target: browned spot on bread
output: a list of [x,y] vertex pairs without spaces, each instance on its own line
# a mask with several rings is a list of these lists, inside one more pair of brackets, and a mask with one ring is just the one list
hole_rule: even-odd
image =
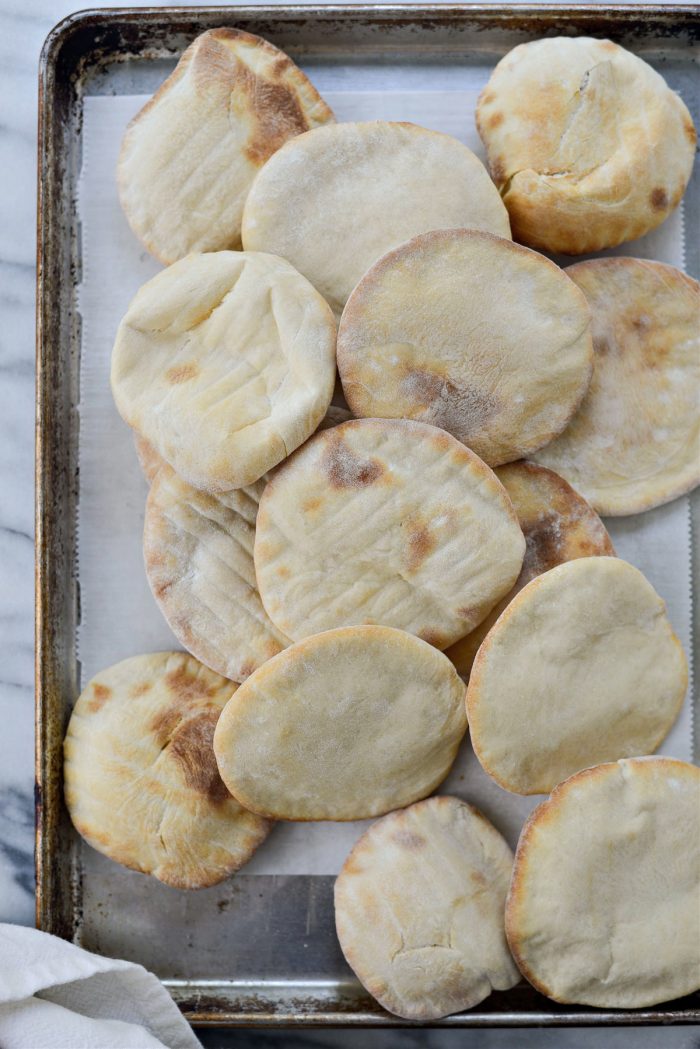
[[506,170],[501,158],[496,158],[492,161],[490,161],[489,165],[492,178],[496,185],[500,187],[506,180]]
[[367,487],[376,482],[384,472],[384,467],[380,461],[374,458],[359,459],[339,434],[328,431],[329,436],[328,445],[323,457],[322,467],[331,486],[336,489],[351,488],[362,488]]
[[492,90],[487,88],[482,93],[479,100],[479,105],[486,105],[490,104],[494,100],[496,96]]
[[479,888],[486,888],[488,883],[484,875],[478,870],[473,870],[475,871],[470,872],[470,878],[473,883]]
[[277,568],[276,573],[278,577],[284,579],[289,578],[290,574],[290,569],[283,565],[282,565]]
[[489,118],[487,122],[487,126],[492,129],[496,128],[502,124],[505,118],[503,112],[496,112]]
[[465,619],[469,619],[473,616],[474,610],[468,606],[464,606],[457,609],[457,615],[461,618]]
[[239,63],[235,69],[232,96],[232,106],[237,96],[247,98],[253,103],[247,117],[250,123],[248,140],[244,148],[245,156],[258,168],[290,138],[309,129],[309,125],[295,93],[284,84],[268,78],[274,75],[274,68],[263,77],[259,77],[250,69]]
[[198,374],[199,370],[197,365],[191,362],[186,364],[172,367],[166,371],[165,376],[166,381],[174,385],[183,383],[192,379]]
[[427,643],[437,648],[441,649],[446,646],[448,639],[439,632],[427,629],[420,632],[418,636]]
[[400,829],[393,833],[392,837],[395,843],[401,847],[410,850],[417,850],[423,848],[426,843],[424,838],[420,835],[414,832],[404,829]]
[[424,413],[423,420],[451,433],[463,441],[476,432],[498,409],[495,399],[485,391],[474,387],[458,386],[445,376],[419,369],[411,369],[400,383],[400,395],[419,405]]
[[212,696],[216,691],[216,686],[208,686],[203,678],[189,671],[185,662],[183,662],[165,676],[165,684],[178,699],[185,702]]
[[404,561],[406,569],[409,573],[415,572],[421,565],[429,554],[435,549],[436,539],[424,521],[414,519],[406,522],[408,533],[408,538],[404,553]]
[[697,132],[693,123],[690,119],[684,122],[684,130],[686,135],[691,143],[691,144],[695,145],[697,138]]
[[186,720],[174,734],[169,747],[171,757],[179,765],[186,784],[189,788],[204,796],[212,803],[219,804],[231,797],[219,775],[213,749],[213,737],[219,713],[215,711],[207,711],[198,716]]
[[138,698],[148,692],[152,687],[152,682],[145,681],[132,687],[129,693],[131,698]]
[[240,669],[240,675],[243,680],[248,677],[255,671],[256,667],[253,663],[244,663]]
[[642,315],[634,318],[631,321],[631,327],[640,333],[645,333],[650,327],[652,323],[651,318],[647,315]]
[[302,503],[302,508],[305,513],[312,513],[319,509],[322,504],[322,499],[319,497],[313,497],[306,500]]
[[87,705],[90,712],[97,712],[112,695],[112,689],[107,686],[96,682],[92,687],[92,697]]
[[520,522],[526,541],[526,549],[523,564],[518,582],[525,582],[569,559],[564,548],[566,543],[566,533],[562,530],[562,518],[556,511],[548,511],[541,514],[536,520],[528,522]]
[[668,199],[666,191],[661,187],[657,187],[652,190],[650,197],[651,206],[657,210],[665,210],[668,206]]

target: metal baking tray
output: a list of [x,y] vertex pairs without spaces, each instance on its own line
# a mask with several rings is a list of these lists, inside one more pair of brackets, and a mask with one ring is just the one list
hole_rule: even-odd
[[[51,31],[42,52],[39,85],[36,499],[36,850],[38,927],[104,954],[132,958],[158,973],[189,1020],[196,1025],[319,1025],[410,1026],[384,1012],[354,980],[333,935],[332,877],[239,875],[212,889],[186,894],[124,869],[82,845],[72,829],[63,803],[61,744],[71,705],[81,683],[75,634],[80,615],[80,589],[75,567],[79,429],[78,404],[81,334],[75,291],[81,275],[81,234],[76,213],[76,188],[81,159],[82,102],[90,94],[152,92],[196,34],[219,25],[237,26],[270,39],[307,68],[352,63],[367,70],[421,66],[436,71],[462,63],[491,67],[513,45],[545,35],[582,34],[610,37],[649,60],[682,95],[700,124],[700,8],[692,7],[393,5],[104,9],[73,14]],[[474,1010],[442,1020],[433,1026],[469,1027],[700,1023],[700,995],[645,1010],[615,1011],[557,1006],[523,983],[508,993],[495,993]],[[700,230],[700,173],[698,167],[685,200],[687,230]],[[700,242],[691,235],[687,244],[689,272],[700,277]],[[700,535],[700,498],[691,503],[695,535]],[[692,581],[695,594],[700,584],[697,548]],[[693,648],[699,653],[696,617]]]

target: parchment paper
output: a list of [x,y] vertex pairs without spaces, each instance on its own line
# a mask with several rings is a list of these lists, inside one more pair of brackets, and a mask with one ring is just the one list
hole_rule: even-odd
[[[78,202],[82,231],[83,270],[79,301],[82,324],[78,554],[81,609],[78,643],[83,684],[102,668],[130,655],[179,647],[153,600],[144,573],[141,543],[146,486],[135,457],[132,435],[115,410],[109,388],[110,353],[117,326],[137,288],[160,269],[132,235],[117,201],[115,170],[120,141],[127,123],[147,99],[133,96],[98,96],[85,99],[83,160]],[[322,70],[314,79],[340,120],[385,119],[408,120],[454,135],[484,158],[472,117],[477,97],[489,71],[457,70],[448,80],[459,86],[452,90],[430,91],[430,70],[408,75],[393,74],[386,85],[371,83],[372,91],[333,90]],[[606,521],[618,554],[640,568],[667,602],[671,619],[685,649],[689,653],[691,608],[689,505],[687,497],[643,515]],[[246,869],[249,874],[336,874],[356,838],[371,821],[348,823],[280,823]],[[541,798],[523,799],[505,792],[484,775],[466,739],[451,774],[439,792],[456,794],[477,805],[514,844],[524,818]],[[649,236],[608,253],[651,258],[684,268],[683,221],[680,209]],[[692,722],[689,700],[660,752],[691,761]],[[336,71],[334,85],[344,85],[343,76]]]

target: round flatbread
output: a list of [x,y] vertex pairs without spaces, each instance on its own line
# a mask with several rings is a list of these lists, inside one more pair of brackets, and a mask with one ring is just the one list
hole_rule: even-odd
[[194,486],[212,493],[251,485],[310,436],[321,421],[331,401],[335,378],[335,324],[331,311],[311,285],[284,260],[256,253],[220,252],[186,257],[141,286],[118,329],[112,358],[111,383],[116,405],[121,414],[185,480]]
[[474,628],[515,581],[522,563],[525,542],[510,501],[492,471],[466,447],[441,429],[408,420],[352,420],[316,436],[277,471],[263,494],[258,515],[254,555],[257,581],[264,607],[277,628],[294,640],[340,625],[378,623],[404,629],[443,649]]
[[515,595],[534,578],[561,563],[583,557],[596,556],[614,556],[614,548],[602,521],[586,501],[565,481],[555,473],[531,462],[518,462],[499,467],[495,472],[510,497],[526,541],[526,549],[522,568],[514,586],[498,603],[477,628],[446,651],[462,677],[468,679],[475,656],[486,635]]
[[579,489],[600,513],[611,516],[637,513],[670,501],[700,484],[700,284],[680,271],[665,264],[629,258],[606,258],[575,264],[566,271],[587,297],[593,316],[594,368],[590,389],[565,432],[535,455],[538,462],[557,471]]
[[311,131],[286,144],[263,168],[253,183],[244,209],[242,238],[246,250],[268,251],[286,258],[315,285],[338,315],[357,282],[379,257],[410,238],[432,229],[460,227],[483,229],[503,237],[511,236],[507,212],[481,161],[453,137],[408,123],[374,122],[334,124]]
[[270,831],[270,823],[243,808],[226,790],[217,769],[212,747],[214,729],[222,709],[237,686],[207,669],[185,652],[162,652],[129,658],[97,674],[80,695],[71,716],[64,744],[64,778],[66,803],[74,826],[90,845],[113,860],[177,888],[194,889],[216,884],[243,866]]
[[700,769],[670,758],[632,758],[588,769],[563,782],[533,813],[521,833],[506,911],[506,928],[511,950],[523,974],[542,993],[559,1002],[618,1009],[641,1008],[678,998],[700,988],[700,820]]
[[455,797],[434,797],[384,817],[367,829],[350,853],[335,883],[335,916],[337,933],[344,955],[361,982],[386,1010],[406,1019],[426,1022],[476,1006],[494,990],[507,990],[519,982],[520,975],[510,955],[504,934],[504,908],[514,857],[502,836],[476,809]]
[[242,804],[258,813],[286,820],[353,820],[376,816],[426,796],[447,776],[467,727],[463,684],[445,655],[404,631],[370,625],[327,631],[295,644],[262,666],[234,694],[220,718],[214,737],[214,748],[222,779]]
[[355,416],[416,419],[446,429],[493,467],[536,451],[564,429],[581,401],[590,381],[593,359],[589,309],[584,296],[559,267],[541,255],[505,239],[472,229],[436,230],[418,236],[382,257],[365,275],[350,296],[339,324],[337,351],[338,367],[347,401]]
[[118,166],[118,181],[121,204],[134,232],[154,256],[167,265],[192,252],[207,252],[240,247],[241,219],[246,194],[260,167],[287,139],[334,119],[332,113],[301,70],[282,52],[262,38],[234,29],[220,28],[204,32],[186,49],[173,73],[132,120],[123,139]]
[[508,605],[481,645],[473,666],[467,692],[467,706],[473,750],[485,770],[506,790],[525,795],[549,792],[566,777],[593,764],[654,751],[673,725],[686,693],[688,674],[685,654],[667,618],[665,604],[639,570],[616,557],[589,557],[563,563],[531,581]]
[[508,209],[515,238],[536,248],[575,255],[599,250],[639,237],[660,224],[680,201],[689,180],[695,154],[696,134],[692,119],[682,100],[645,61],[610,41],[581,37],[556,37],[518,45],[498,63],[477,105],[477,127],[487,150],[491,173]]
[[147,577],[156,601],[180,643],[207,666],[231,680],[241,682],[259,666],[290,643],[274,626],[265,613],[257,589],[253,559],[253,550],[258,504],[264,481],[253,487],[213,496],[187,485],[169,466],[164,464],[152,484],[146,505],[144,529],[144,557]]

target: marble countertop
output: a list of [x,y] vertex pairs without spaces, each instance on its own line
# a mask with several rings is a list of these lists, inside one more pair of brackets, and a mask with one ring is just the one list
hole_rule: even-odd
[[[34,924],[33,830],[33,500],[35,205],[37,66],[41,44],[52,26],[79,5],[61,0],[2,0],[0,9],[0,265],[0,485],[0,617],[4,639],[0,673],[0,921]],[[388,1049],[406,1045],[504,1047],[555,1047],[578,1049],[583,1047],[700,1049],[700,1028],[622,1029],[603,1031],[487,1031],[323,1032],[268,1032],[257,1034],[201,1032],[205,1046],[243,1045],[300,1047],[309,1045],[350,1046],[360,1041],[368,1049]],[[98,0],[92,0],[91,7],[111,6]]]

